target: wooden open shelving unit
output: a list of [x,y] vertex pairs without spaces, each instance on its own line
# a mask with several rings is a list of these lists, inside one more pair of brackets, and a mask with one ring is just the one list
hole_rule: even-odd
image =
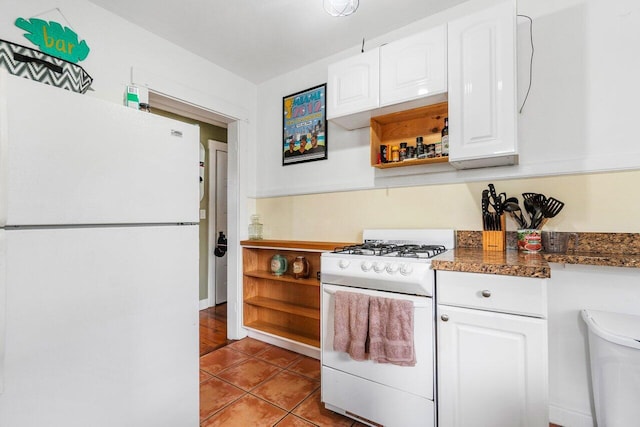
[[420,159],[408,159],[402,162],[384,163],[377,163],[381,145],[386,144],[399,146],[401,142],[407,142],[409,146],[415,146],[417,137],[422,136],[424,145],[435,143],[441,141],[441,132],[444,125],[444,118],[448,116],[448,103],[445,102],[371,118],[370,125],[371,166],[382,169],[428,164],[447,163],[449,157],[440,157]]
[[[320,348],[320,282],[319,278],[321,253],[354,243],[271,240],[246,240],[241,242],[243,249],[243,325],[250,329],[277,336],[316,348]],[[309,261],[310,273],[308,278],[295,279],[291,272],[293,262],[300,254]],[[287,258],[288,265],[287,272],[281,276],[275,276],[270,272],[271,259],[277,253]]]

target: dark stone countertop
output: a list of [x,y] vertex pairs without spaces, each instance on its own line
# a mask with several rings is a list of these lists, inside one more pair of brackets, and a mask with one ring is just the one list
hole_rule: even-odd
[[516,241],[515,232],[507,232],[507,251],[494,252],[482,250],[482,231],[457,231],[457,248],[437,256],[432,261],[433,270],[455,271],[518,276],[523,277],[546,278],[551,277],[551,269],[549,263],[620,267],[640,268],[640,234],[634,233],[572,233],[570,244],[566,253],[548,253],[542,252],[533,254],[525,253],[516,249]]
[[517,250],[497,251],[484,251],[480,248],[457,248],[432,258],[432,269],[437,270],[466,272],[540,278],[549,278],[551,273],[549,265],[541,253],[533,254],[526,254]]

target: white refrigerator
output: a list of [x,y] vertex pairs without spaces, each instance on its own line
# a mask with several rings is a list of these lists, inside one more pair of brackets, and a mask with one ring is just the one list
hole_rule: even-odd
[[156,427],[197,426],[199,422],[198,293],[199,127],[130,109],[113,103],[12,76],[0,70],[0,427]]

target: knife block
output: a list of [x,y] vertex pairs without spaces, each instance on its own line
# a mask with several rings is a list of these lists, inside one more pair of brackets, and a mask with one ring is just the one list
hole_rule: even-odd
[[500,216],[501,231],[482,231],[482,242],[484,251],[506,251],[506,218],[504,214]]

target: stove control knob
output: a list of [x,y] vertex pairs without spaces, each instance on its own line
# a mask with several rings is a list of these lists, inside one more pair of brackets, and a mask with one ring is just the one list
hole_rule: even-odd
[[362,271],[366,272],[370,271],[373,267],[373,265],[371,261],[364,261],[361,263],[361,267]]
[[374,271],[377,273],[382,273],[384,270],[385,272],[386,267],[385,263],[381,262],[375,262],[373,266]]
[[401,267],[397,264],[395,263],[391,263],[386,266],[386,271],[390,274],[395,274],[400,268]]
[[350,261],[349,260],[341,259],[338,264],[341,269],[345,269],[349,267],[350,263]]
[[413,268],[411,264],[402,264],[400,268],[400,273],[405,276],[408,276],[413,272]]

